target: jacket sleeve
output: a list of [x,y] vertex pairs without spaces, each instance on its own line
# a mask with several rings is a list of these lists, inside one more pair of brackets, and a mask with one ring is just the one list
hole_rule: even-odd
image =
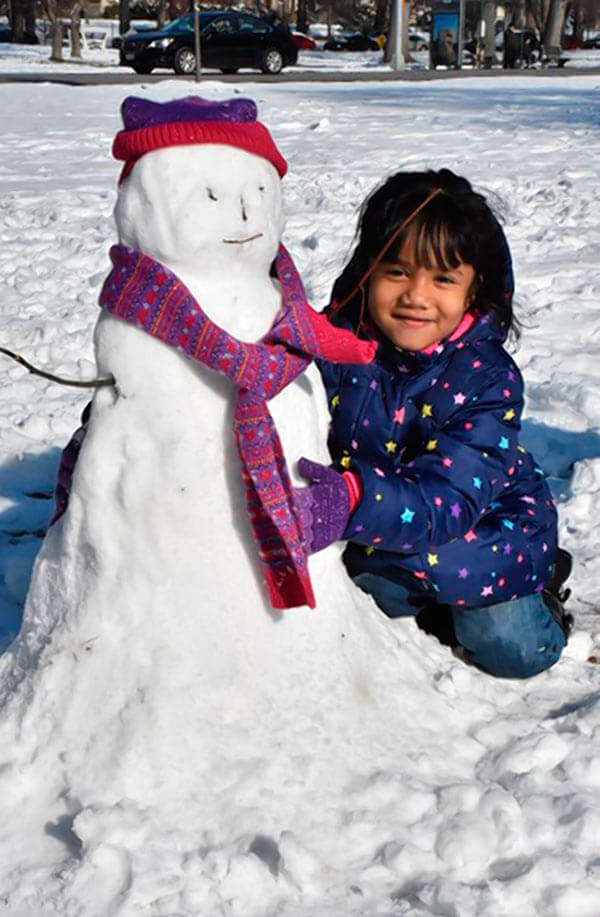
[[491,508],[516,471],[520,457],[518,440],[524,388],[516,367],[512,372],[498,374],[441,426],[436,426],[434,416],[430,427],[431,437],[423,443],[420,453],[411,462],[383,470],[354,457],[349,468],[360,476],[363,490],[362,500],[351,517],[344,535],[347,540],[403,553],[418,553],[432,546],[439,546],[460,537],[468,538],[479,518]]

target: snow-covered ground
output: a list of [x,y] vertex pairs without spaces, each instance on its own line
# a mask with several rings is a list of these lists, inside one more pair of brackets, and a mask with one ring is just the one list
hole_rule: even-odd
[[[266,760],[250,729],[228,739],[238,754],[237,771],[225,770],[218,754],[208,749],[202,787],[189,785],[189,819],[160,820],[167,801],[156,798],[154,810],[141,810],[127,800],[46,826],[52,855],[35,835],[15,848],[13,839],[35,816],[28,801],[37,797],[5,746],[0,753],[0,774],[10,775],[15,798],[0,802],[0,900],[8,916],[215,915],[302,917],[395,915],[461,917],[598,917],[600,896],[600,669],[587,659],[600,651],[600,537],[596,519],[600,496],[600,244],[599,127],[600,77],[480,79],[420,84],[202,85],[202,94],[223,99],[238,91],[254,98],[291,168],[283,183],[287,225],[285,236],[315,304],[322,305],[351,244],[357,208],[372,186],[394,169],[449,166],[469,177],[498,206],[513,250],[524,329],[517,359],[524,373],[528,395],[523,437],[549,475],[559,506],[562,544],[575,555],[571,601],[578,626],[563,660],[551,671],[525,683],[496,681],[466,666],[409,621],[385,623],[389,693],[384,700],[370,693],[368,670],[351,705],[338,708],[325,696],[322,711],[303,708],[304,685],[297,685],[298,721],[293,756]],[[107,269],[118,166],[108,154],[126,87],[1,86],[0,344],[64,376],[94,377],[92,338],[98,290]],[[75,426],[88,396],[44,382],[0,356],[0,624],[5,646],[19,621],[33,559],[50,512],[50,496],[59,450]],[[174,81],[135,91],[163,101],[194,89]],[[78,667],[89,648],[73,646],[72,687],[76,696]],[[96,761],[89,760],[89,786],[103,782]],[[200,788],[211,804],[196,817]],[[82,698],[80,716],[93,716]],[[375,613],[365,598],[365,621]]]

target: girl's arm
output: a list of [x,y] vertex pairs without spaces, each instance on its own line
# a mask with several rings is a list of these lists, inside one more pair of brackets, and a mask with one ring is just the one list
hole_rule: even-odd
[[400,465],[396,473],[353,458],[350,467],[361,478],[362,498],[354,512],[344,533],[345,539],[387,550],[413,554],[464,536],[469,538],[479,518],[490,509],[516,472],[523,458],[518,440],[523,399],[522,381],[516,372],[507,384],[507,373],[503,372],[495,377],[478,396],[440,428],[435,430],[419,455],[408,464]]

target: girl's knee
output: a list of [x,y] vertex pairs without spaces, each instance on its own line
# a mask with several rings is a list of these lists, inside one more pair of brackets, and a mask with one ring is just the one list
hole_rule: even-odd
[[549,647],[543,647],[532,651],[519,645],[507,644],[496,641],[487,645],[483,642],[472,650],[465,647],[465,659],[492,676],[504,678],[526,679],[541,673],[552,667],[560,658],[563,647],[558,641]]
[[379,575],[367,572],[363,572],[352,577],[354,583],[365,592],[371,595],[381,610],[390,618],[415,616],[420,609],[411,604],[409,591],[402,585]]
[[540,596],[536,595],[481,609],[454,610],[453,615],[457,638],[464,650],[468,660],[488,673],[498,677],[527,678],[547,670],[559,660],[566,642],[564,633],[544,604]]

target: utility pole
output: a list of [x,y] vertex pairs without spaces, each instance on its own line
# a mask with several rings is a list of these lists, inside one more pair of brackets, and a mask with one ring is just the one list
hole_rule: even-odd
[[405,61],[402,48],[404,28],[404,0],[393,0],[390,28],[390,38],[392,49],[391,65],[393,70],[405,70]]
[[195,48],[196,67],[195,70],[195,81],[200,83],[202,70],[201,53],[200,26],[200,0],[194,0],[194,26]]
[[458,69],[462,68],[463,49],[464,39],[465,11],[465,0],[459,0],[459,21],[458,38],[457,59],[457,63],[456,65]]

